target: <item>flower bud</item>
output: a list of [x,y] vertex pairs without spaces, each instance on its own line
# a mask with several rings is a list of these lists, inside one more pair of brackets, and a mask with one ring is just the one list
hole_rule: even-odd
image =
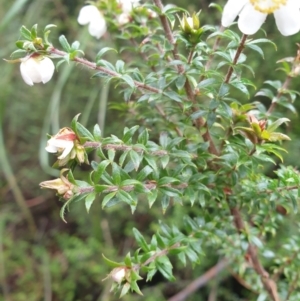
[[55,67],[51,59],[47,57],[41,56],[30,56],[32,57],[23,58],[21,63],[20,65],[20,69],[21,75],[26,84],[27,84],[33,87],[34,83],[38,83],[43,82],[44,84],[48,82],[52,77],[55,69]]
[[118,267],[114,269],[113,269],[111,273],[110,274],[111,278],[116,282],[120,284],[125,278],[126,272],[125,268],[123,267]]
[[194,12],[192,16],[190,16],[184,15],[182,19],[178,20],[180,21],[180,27],[183,34],[188,40],[190,43],[194,44],[198,43],[203,32],[203,29],[200,28],[200,24],[199,17],[200,12],[196,14]]
[[41,188],[50,189],[56,190],[58,195],[63,196],[64,199],[70,199],[74,194],[74,190],[76,190],[76,186],[71,183],[63,174],[68,169],[64,169],[61,171],[61,175],[60,178],[59,178],[52,180],[42,182],[39,184]]
[[200,23],[198,14],[193,13],[192,17],[188,17],[187,15],[184,15],[182,19],[180,21],[180,26],[182,31],[186,33],[191,33],[191,32],[196,30],[197,31],[200,27]]

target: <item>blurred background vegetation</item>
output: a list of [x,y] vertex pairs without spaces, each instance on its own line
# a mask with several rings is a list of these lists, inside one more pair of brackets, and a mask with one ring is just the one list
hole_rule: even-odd
[[[149,212],[148,207],[140,204],[136,213],[132,216],[129,209],[111,208],[103,212],[100,205],[96,201],[88,215],[81,203],[72,206],[72,210],[67,215],[67,225],[58,216],[62,204],[52,192],[39,190],[39,182],[58,176],[58,172],[51,168],[52,160],[44,150],[47,138],[45,133],[54,134],[63,126],[68,126],[75,115],[81,113],[80,122],[90,129],[96,123],[100,124],[106,135],[112,134],[119,135],[125,126],[134,124],[129,108],[124,102],[117,89],[113,86],[104,86],[99,79],[90,79],[91,71],[73,64],[61,66],[51,81],[45,85],[37,84],[33,87],[27,86],[21,78],[18,64],[9,64],[2,60],[0,70],[0,259],[0,300],[9,301],[76,301],[113,301],[119,298],[108,293],[110,286],[109,280],[102,281],[110,271],[101,258],[103,253],[116,260],[136,247],[131,232],[133,225],[146,234],[156,230],[154,221],[161,220],[166,221],[179,220],[183,213],[189,213],[190,208],[173,208],[171,214],[164,216],[159,206],[155,207]],[[29,28],[37,22],[40,29],[51,23],[57,25],[50,35],[50,41],[59,48],[58,37],[62,34],[66,35],[69,41],[80,40],[88,58],[92,59],[101,48],[106,46],[115,47],[117,42],[107,34],[100,40],[96,40],[89,35],[86,27],[79,26],[77,22],[78,12],[85,2],[77,0],[20,0],[10,1],[0,0],[0,57],[7,59],[14,50],[20,27],[24,25]],[[255,81],[261,89],[264,79],[284,80],[284,74],[276,70],[275,62],[282,57],[295,56],[299,35],[283,39],[278,33],[271,16],[264,27],[269,37],[278,47],[277,51],[269,44],[264,45],[265,60],[254,53],[249,53],[248,60],[256,72]],[[168,283],[158,274],[151,283],[142,283],[143,297],[133,295],[125,297],[124,300],[166,300],[202,274],[219,259],[212,255],[198,266],[184,268],[174,263],[176,283]],[[225,271],[216,280],[187,299],[200,301],[209,300],[210,293],[219,282],[218,301],[255,300],[254,296],[246,294],[236,280]],[[179,0],[171,2],[182,6],[192,12],[202,9],[201,23],[218,25],[220,17],[218,10],[208,9],[209,0],[187,1]],[[300,131],[299,124],[294,122],[289,134],[294,141],[288,143],[289,153],[285,159],[286,164],[299,165],[298,160],[300,144],[299,135]],[[286,117],[296,121],[296,114],[287,112]],[[294,79],[293,84],[295,89],[299,88],[299,79]],[[223,6],[226,0],[214,1]],[[193,214],[197,214],[198,209],[194,207]],[[259,35],[263,38],[264,32],[260,31]]]

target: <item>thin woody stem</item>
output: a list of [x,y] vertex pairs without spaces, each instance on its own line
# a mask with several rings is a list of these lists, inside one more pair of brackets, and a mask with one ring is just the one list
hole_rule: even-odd
[[234,69],[233,68],[234,65],[236,65],[239,58],[244,48],[247,37],[248,36],[244,34],[242,37],[241,41],[237,50],[231,66],[229,68],[227,73],[225,77],[224,83],[229,83],[230,80]]
[[[221,39],[220,35],[215,41],[212,49],[212,53],[209,56],[207,61],[205,65],[205,71],[208,71],[210,69],[214,55],[214,52],[218,49]],[[203,75],[202,74],[199,80],[200,83],[205,77],[204,75]],[[223,32],[225,28],[222,26],[221,25],[219,32]]]
[[[248,254],[251,260],[253,267],[255,271],[260,277],[263,285],[270,297],[272,301],[280,301],[280,299],[278,293],[276,282],[272,279],[270,278],[269,273],[265,270],[260,261],[259,258],[256,247],[252,244],[249,244],[248,250]],[[239,233],[243,233],[246,229],[240,211],[237,207],[231,207],[230,210],[231,214],[233,217],[236,228]]]
[[[121,187],[113,185],[109,186],[104,190],[103,193],[107,193],[116,192],[120,190],[127,191],[125,192],[130,192],[134,190],[135,186],[133,185],[126,185]],[[184,189],[188,187],[188,184],[186,183],[182,183],[178,185],[166,184],[159,187],[170,187],[176,189]],[[80,194],[90,193],[94,191],[96,189],[92,186],[88,187],[80,187],[77,192]],[[148,190],[152,190],[157,188],[157,183],[154,181],[152,181],[148,183],[143,183],[143,187]]]
[[189,296],[200,288],[207,284],[207,283],[218,275],[223,270],[227,267],[229,263],[226,259],[221,259],[216,265],[212,267],[208,270],[202,275],[193,281],[181,291],[167,300],[168,301],[182,301],[186,300]]
[[179,247],[180,247],[180,243],[178,242],[173,245],[156,253],[146,260],[146,261],[139,265],[135,266],[135,269],[138,269],[142,267],[146,266],[158,258],[164,256],[168,254],[170,250],[175,249]]
[[[164,14],[160,14],[159,17],[163,28],[167,38],[169,42],[173,47],[172,53],[175,60],[180,60],[180,58],[177,47],[177,44],[174,38],[173,33],[170,26],[167,18]],[[219,152],[215,146],[207,127],[206,123],[202,117],[200,117],[195,120],[195,124],[198,130],[204,127],[207,129],[205,133],[201,135],[203,136],[204,141],[209,142],[209,151],[213,154],[218,156]],[[195,95],[194,90],[187,78],[184,86],[188,99],[196,105]],[[163,12],[163,5],[161,0],[153,0],[154,4]],[[179,74],[184,74],[185,70],[183,65],[179,64],[177,68]],[[194,106],[193,110],[194,112],[197,110]]]
[[273,111],[275,108],[277,104],[278,99],[282,96],[284,92],[289,86],[292,79],[293,78],[289,75],[288,75],[284,83],[281,88],[278,92],[276,96],[272,99],[272,103],[269,108],[267,112],[267,115],[270,115]]
[[[112,77],[121,77],[121,74],[103,67],[101,66],[97,66],[95,62],[91,62],[83,58],[76,57],[72,60],[74,61],[81,64],[86,66],[91,69],[96,70],[98,70]],[[134,82],[135,86],[141,90],[146,90],[155,93],[163,93],[163,91],[154,87],[145,84],[141,82],[137,81],[134,80]],[[68,54],[53,47],[49,49],[49,52],[55,54],[59,56],[63,57]]]

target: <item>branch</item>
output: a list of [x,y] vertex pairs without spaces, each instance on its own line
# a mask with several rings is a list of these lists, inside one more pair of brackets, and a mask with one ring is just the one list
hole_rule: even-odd
[[[108,193],[115,192],[121,190],[128,192],[130,192],[134,190],[135,186],[133,185],[126,185],[122,186],[110,185],[112,186],[108,186],[107,189],[104,190],[103,193]],[[152,190],[158,188],[157,183],[154,181],[148,181],[147,183],[143,183],[143,187],[147,190]],[[90,187],[79,187],[77,193],[82,194],[86,193],[90,193],[94,191],[96,187],[92,186],[88,186]],[[170,187],[176,189],[183,189],[188,187],[188,184],[186,183],[182,183],[178,185],[167,184],[159,186],[160,187]]]
[[[119,77],[119,79],[122,75],[114,71],[108,69],[101,66],[97,66],[95,62],[91,62],[83,58],[76,57],[72,60],[74,61],[81,64],[86,66],[91,69],[96,70],[98,70],[112,77]],[[163,91],[154,87],[150,86],[138,81],[134,80],[133,83],[134,81],[135,86],[141,90],[146,90],[151,92],[160,94],[164,92]],[[53,47],[49,48],[49,52],[57,55],[63,57],[67,55],[67,53],[59,50]]]
[[277,100],[281,97],[284,92],[288,87],[289,86],[292,79],[293,78],[289,75],[288,75],[284,83],[281,88],[278,92],[276,96],[272,99],[272,103],[268,110],[266,114],[269,115],[272,113],[276,106],[277,102]]
[[[212,53],[209,56],[207,61],[205,65],[205,71],[208,71],[210,69],[212,62],[212,60],[214,56],[214,52],[218,49],[221,39],[220,35],[215,41],[212,49]],[[222,33],[224,31],[225,27],[221,26],[219,32]],[[199,83],[206,77],[203,75],[202,74],[199,80]]]
[[[137,152],[140,153],[144,153],[145,151],[145,149],[134,146],[130,146],[123,144],[103,144],[99,142],[85,142],[83,146],[86,148],[101,148],[106,150],[110,150],[111,149],[117,151],[128,151],[132,150]],[[164,150],[156,150],[158,151],[146,152],[149,153],[151,155],[158,156],[162,156],[167,155],[170,153],[168,151]]]
[[[180,58],[177,47],[177,44],[174,38],[173,33],[170,26],[167,18],[164,14],[160,14],[159,17],[165,33],[167,38],[169,42],[173,47],[172,53],[175,60],[180,60]],[[211,154],[218,156],[219,152],[215,146],[213,141],[208,130],[206,123],[202,117],[195,120],[195,124],[198,130],[205,127],[207,131],[202,135],[203,140],[209,143],[209,150]],[[187,78],[184,87],[189,100],[196,104],[195,98],[195,94],[191,85]],[[163,12],[163,6],[161,0],[153,0],[154,4]],[[179,74],[184,74],[185,70],[183,65],[179,64],[177,68]],[[194,106],[193,110],[194,112],[197,110]]]
[[238,48],[234,58],[233,61],[232,65],[229,68],[225,78],[224,83],[229,83],[231,77],[234,69],[233,68],[234,64],[235,66],[244,48],[247,37],[247,35],[243,34],[245,35],[243,35]]
[[211,268],[198,278],[193,281],[186,287],[181,291],[172,297],[167,300],[168,301],[182,301],[186,300],[188,296],[195,292],[197,290],[205,285],[211,280],[215,277],[223,270],[228,266],[229,262],[225,259],[220,260],[216,265]]
[[157,259],[158,258],[164,256],[168,254],[170,250],[175,249],[179,247],[180,247],[180,243],[178,242],[173,245],[172,246],[162,250],[156,253],[149,258],[143,263],[139,265],[136,266],[135,269],[140,269],[142,267],[146,266]]
[[[248,250],[248,254],[252,262],[253,267],[256,272],[260,277],[263,285],[266,290],[273,301],[280,301],[278,294],[277,287],[276,283],[270,278],[269,273],[265,270],[260,261],[258,255],[257,250],[255,246],[251,244],[249,244]],[[240,212],[238,208],[236,207],[232,207],[234,208],[230,208],[231,215],[232,215],[234,219],[234,223],[239,233],[247,232],[246,231],[245,226]]]

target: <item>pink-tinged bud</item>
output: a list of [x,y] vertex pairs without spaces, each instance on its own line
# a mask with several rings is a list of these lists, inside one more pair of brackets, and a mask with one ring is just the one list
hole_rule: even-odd
[[74,191],[76,187],[70,182],[69,181],[63,174],[68,169],[63,169],[61,172],[61,177],[56,179],[42,182],[39,184],[41,188],[47,189],[51,189],[56,190],[58,195],[62,196],[66,199],[68,199],[72,197],[74,193]]
[[125,268],[123,267],[118,267],[114,269],[113,269],[111,273],[110,274],[111,278],[116,282],[120,284],[125,278],[126,272]]
[[26,84],[27,84],[33,87],[34,83],[39,83],[41,82],[46,83],[52,78],[55,68],[54,64],[50,58],[41,56],[30,56],[32,57],[23,58],[21,63],[20,65],[20,69],[21,75]]
[[77,138],[77,137],[74,131],[69,128],[65,127],[60,130],[57,134],[53,136],[48,140],[47,145],[45,149],[50,153],[58,153],[60,154],[58,158],[60,160],[64,159],[70,154],[74,147],[74,143]]

